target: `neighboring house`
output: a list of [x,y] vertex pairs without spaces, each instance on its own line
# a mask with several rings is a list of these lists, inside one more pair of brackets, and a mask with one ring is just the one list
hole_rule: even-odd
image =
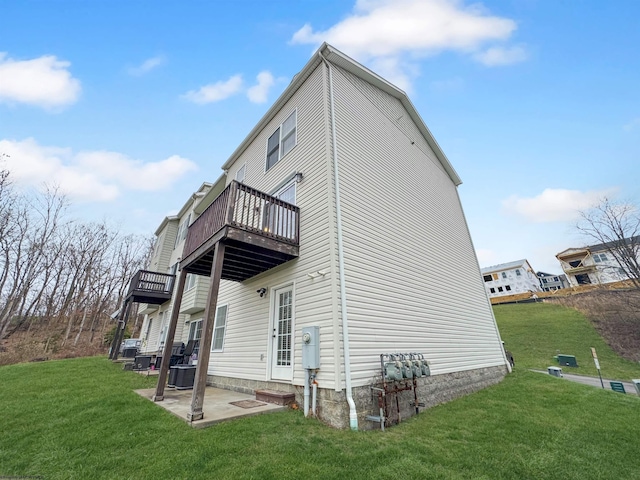
[[[616,247],[614,242],[610,242],[579,248],[569,248],[557,254],[556,257],[567,277],[568,281],[571,286],[594,284],[603,284],[617,282],[627,280],[628,276],[624,270],[620,266],[612,252]],[[632,240],[633,245],[637,245],[640,240],[638,237],[633,237]]]
[[487,294],[492,298],[530,292],[534,293],[541,290],[540,283],[532,267],[526,259],[516,261],[487,267],[481,269],[481,273]]
[[[188,228],[190,224],[212,201],[220,192],[212,189],[213,184],[205,182],[185,203],[176,215],[166,217],[155,232],[156,239],[149,266],[149,271],[175,275],[182,255]],[[186,283],[174,340],[180,342],[183,337],[187,340],[195,337],[199,331],[192,326],[197,326],[202,318],[209,283],[208,278],[189,275]],[[140,334],[142,341],[141,353],[150,354],[161,353],[166,341],[172,310],[173,303],[170,299],[161,304],[141,304],[137,313],[145,315]],[[176,281],[174,282],[173,299],[175,296]]]
[[[322,45],[222,167],[225,173],[209,190],[217,195],[205,211],[206,201],[196,204],[181,255],[178,285],[172,301],[188,318],[173,310],[169,331],[176,329],[175,341],[184,341],[193,330],[201,335],[190,420],[201,419],[205,384],[247,392],[264,389],[293,393],[301,404],[312,373],[318,388],[318,417],[335,427],[374,428],[365,416],[379,412],[370,387],[381,380],[381,353],[420,352],[430,363],[431,377],[418,379],[419,402],[430,406],[499,382],[509,369],[492,311],[480,280],[480,271],[457,191],[460,179],[404,92],[327,44]],[[189,301],[188,275],[196,275],[194,282],[208,281],[209,297]],[[163,401],[167,366],[164,362],[154,400]],[[302,354],[317,342],[318,361]],[[407,403],[402,409],[416,410]]]
[[540,282],[540,286],[543,291],[553,291],[569,287],[569,284],[566,275],[562,274],[561,275],[557,275],[539,271],[537,272],[537,276]]

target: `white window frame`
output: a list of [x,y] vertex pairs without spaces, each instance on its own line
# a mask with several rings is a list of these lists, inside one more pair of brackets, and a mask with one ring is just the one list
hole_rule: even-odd
[[159,254],[162,246],[162,244],[164,238],[165,232],[162,232],[156,239],[156,243],[154,247],[154,251],[153,256],[154,260]]
[[184,292],[188,291],[195,287],[196,286],[197,276],[196,274],[188,273],[187,274],[187,275],[185,283]]
[[146,327],[144,342],[145,347],[148,343],[149,339],[151,335],[152,324],[153,322],[153,317],[148,317],[148,321]]
[[235,180],[243,184],[246,176],[246,163],[244,163],[236,172],[235,176]]
[[594,262],[596,263],[600,263],[608,261],[608,257],[603,253],[595,253],[594,255],[593,253]]
[[191,214],[192,213],[188,214],[185,220],[179,225],[175,243],[174,248],[175,249],[182,241],[186,239],[187,232],[190,222],[191,218]]
[[169,325],[166,323],[167,311],[162,311],[164,312],[159,313],[158,317],[161,325],[160,332],[158,338],[158,349],[164,348],[166,342],[166,338],[168,335],[168,329]]
[[[214,324],[211,347],[211,352],[224,352],[224,342],[229,311],[228,304],[223,304],[218,306],[217,305]],[[225,309],[224,325],[220,325],[220,316],[219,318],[220,309],[224,307]],[[222,338],[220,348],[215,348],[216,343],[216,339],[220,334]]]
[[[272,134],[267,138],[265,148],[265,173],[271,169],[297,145],[297,107],[286,118],[279,126],[275,128]],[[270,166],[268,162],[269,152],[269,141],[277,131],[279,136],[277,145],[278,151],[278,159]],[[284,132],[284,125],[291,117],[295,117],[295,120],[293,128],[286,132]],[[290,148],[285,153],[283,146],[285,141],[293,135],[294,137],[294,141]]]
[[[202,337],[202,323],[203,319],[201,318],[190,322],[189,329],[188,337],[188,341],[191,340],[200,340]],[[196,326],[193,332],[194,336],[192,338],[192,330],[194,325],[199,325],[200,326]],[[197,338],[195,338],[195,334],[197,334],[199,330],[200,336]]]

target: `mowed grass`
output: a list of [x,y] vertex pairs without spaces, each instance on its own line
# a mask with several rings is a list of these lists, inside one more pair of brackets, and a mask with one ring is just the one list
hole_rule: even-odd
[[153,387],[153,380],[127,371],[103,358],[87,358],[0,367],[0,476],[39,476],[45,479],[286,479],[290,478],[357,479],[554,479],[639,478],[640,466],[640,398],[576,384],[519,368],[498,385],[430,410],[386,431],[337,431],[292,410],[222,423],[203,430],[196,430],[134,393],[132,389]]
[[493,307],[501,335],[507,349],[513,353],[517,369],[529,368],[546,370],[547,366],[559,366],[553,357],[559,353],[576,356],[578,368],[562,367],[564,372],[597,377],[598,373],[591,355],[591,346],[596,349],[600,364],[603,378],[629,381],[640,377],[640,364],[621,358],[605,343],[585,316],[574,309],[555,304],[538,303],[499,305]]

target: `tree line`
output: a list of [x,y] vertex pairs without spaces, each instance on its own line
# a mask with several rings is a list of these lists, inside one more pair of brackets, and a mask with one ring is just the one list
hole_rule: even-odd
[[0,169],[0,342],[19,331],[47,330],[61,348],[69,344],[77,345],[81,337],[91,343],[102,343],[104,334],[113,325],[111,315],[121,304],[132,275],[147,263],[153,239],[140,235],[124,234],[106,222],[84,222],[69,217],[69,201],[57,188],[47,187],[43,192],[21,191],[12,183],[10,173]]

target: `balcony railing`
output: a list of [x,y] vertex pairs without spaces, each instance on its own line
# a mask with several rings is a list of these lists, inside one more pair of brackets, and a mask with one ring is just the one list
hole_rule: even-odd
[[226,226],[232,227],[280,242],[297,246],[299,242],[299,208],[289,203],[240,183],[234,180],[195,221],[189,228],[183,252],[183,258],[186,258]]
[[167,274],[144,270],[140,270],[132,277],[126,297],[134,297],[132,301],[155,304],[162,303],[170,299],[172,294],[175,280],[175,275]]
[[210,277],[215,248],[220,242],[224,242],[224,259],[221,274],[222,279],[234,281],[244,281],[270,269],[294,259],[299,256],[299,208],[291,204],[233,180],[227,187],[195,221],[188,229],[179,267],[187,272]]

